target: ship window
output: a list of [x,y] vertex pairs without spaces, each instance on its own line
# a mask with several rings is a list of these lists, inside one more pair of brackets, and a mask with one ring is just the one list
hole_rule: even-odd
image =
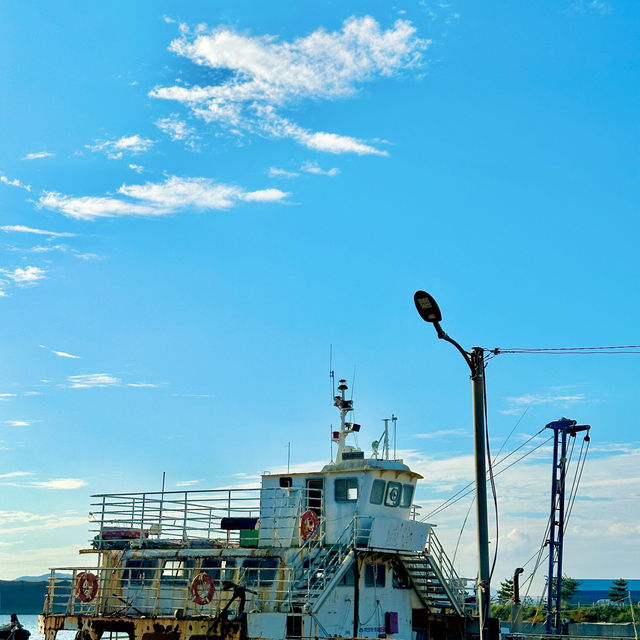
[[222,573],[222,579],[225,581],[229,581],[233,582],[235,577],[234,573],[235,573],[236,562],[235,559],[226,559],[224,562],[224,569]]
[[167,560],[164,564],[161,576],[161,580],[165,582],[172,582],[181,581],[185,578],[184,565],[183,560]]
[[276,570],[278,566],[278,558],[249,558],[244,560],[243,564],[244,570],[244,584],[248,586],[252,585],[263,586],[269,586],[276,580]]
[[279,480],[279,486],[282,488],[287,488],[292,487],[292,478],[290,477],[280,477]]
[[286,623],[286,638],[302,638],[302,616],[298,615],[288,615]]
[[201,571],[206,573],[215,581],[219,580],[220,576],[220,570],[222,563],[221,559],[209,558],[204,558],[201,567]]
[[410,589],[410,583],[408,575],[405,569],[399,564],[395,565],[395,563],[392,567],[392,584],[393,588],[400,589]]
[[402,484],[402,491],[400,503],[400,507],[407,508],[411,506],[414,489],[413,485],[406,484]]
[[357,478],[344,478],[335,480],[335,502],[350,501],[357,501],[358,497],[358,483]]
[[355,579],[354,574],[355,570],[355,566],[352,566],[345,572],[340,583],[343,586],[355,586]]
[[385,497],[385,505],[394,507],[398,506],[400,499],[402,485],[397,482],[388,482],[387,485]]
[[373,481],[370,497],[370,503],[375,504],[382,504],[383,499],[384,495],[385,485],[385,481],[377,479]]
[[126,563],[126,567],[122,575],[122,580],[125,581],[140,582],[146,580],[151,580],[153,577],[155,561],[154,560],[146,559],[128,559]]
[[386,568],[385,564],[379,563],[365,563],[365,587],[385,587],[385,580]]

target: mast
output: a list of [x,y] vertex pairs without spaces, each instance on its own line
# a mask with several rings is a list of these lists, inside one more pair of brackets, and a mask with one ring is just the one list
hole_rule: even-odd
[[353,400],[346,399],[346,393],[348,386],[345,379],[340,379],[338,386],[339,395],[334,396],[334,405],[339,409],[340,415],[340,431],[334,431],[332,434],[332,440],[338,444],[338,448],[336,456],[336,463],[342,462],[344,453],[348,451],[354,451],[353,447],[346,445],[346,437],[351,433],[360,431],[360,425],[346,420],[347,414],[353,410]]

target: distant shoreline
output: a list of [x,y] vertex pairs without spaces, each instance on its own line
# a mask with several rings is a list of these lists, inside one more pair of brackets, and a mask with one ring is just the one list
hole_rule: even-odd
[[0,618],[15,613],[19,616],[22,615],[37,615],[42,613],[48,584],[47,581],[34,581],[16,580],[10,581],[0,580]]

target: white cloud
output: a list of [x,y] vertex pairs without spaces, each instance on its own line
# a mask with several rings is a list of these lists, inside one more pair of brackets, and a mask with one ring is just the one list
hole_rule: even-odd
[[60,357],[68,358],[73,359],[81,359],[81,356],[70,354],[66,352],[58,351],[52,349],[51,352],[56,355]]
[[[35,482],[30,482],[29,486],[36,488],[52,489],[59,490],[74,490],[86,486],[87,482],[85,480],[74,478],[59,478],[45,481]],[[82,520],[86,523],[86,518]]]
[[355,153],[359,155],[365,155],[370,154],[383,156],[387,156],[389,152],[379,150],[352,137],[340,135],[332,133],[318,132],[311,134],[304,132],[297,138],[301,143],[311,149],[337,154],[346,153]]
[[[4,424],[11,426],[19,427],[28,426],[32,424],[32,421],[22,420],[6,420],[5,419]],[[0,475],[0,477],[6,477],[8,476],[2,475]]]
[[391,28],[384,31],[373,17],[366,17],[346,19],[341,30],[329,32],[321,28],[306,36],[287,42],[280,41],[274,36],[251,37],[222,26],[209,31],[205,26],[198,26],[192,34],[185,26],[180,37],[171,42],[170,50],[200,66],[230,71],[229,78],[216,85],[155,87],[150,93],[151,97],[179,102],[191,109],[194,114],[208,122],[216,122],[223,128],[249,131],[263,135],[290,138],[312,149],[334,153],[387,154],[355,138],[330,132],[310,132],[275,112],[303,99],[330,100],[354,95],[359,84],[383,77],[389,77],[421,65],[423,51],[430,42],[416,37],[413,25],[407,20],[397,20]]
[[582,13],[588,11],[605,15],[611,13],[612,9],[609,3],[602,0],[574,0],[570,8],[570,10]]
[[185,480],[176,482],[175,485],[177,487],[183,487],[192,486],[197,484],[204,481],[202,480],[204,479],[198,479],[196,480]]
[[154,123],[161,131],[167,135],[174,141],[184,141],[187,146],[194,149],[198,138],[195,133],[195,129],[179,118],[178,114],[171,114],[170,116],[159,119]]
[[14,393],[0,393],[0,399],[4,399],[12,397],[16,397],[16,394]]
[[87,252],[89,253],[85,253],[74,251],[74,256],[79,259],[87,261],[96,260],[101,260],[105,258],[98,254]]
[[144,138],[136,134],[129,136],[124,136],[116,140],[110,140],[98,141],[93,145],[86,145],[86,147],[93,152],[102,151],[111,159],[117,159],[122,158],[125,153],[136,154],[145,152],[151,148],[156,141]]
[[319,167],[317,163],[308,161],[303,163],[301,167],[301,171],[312,174],[317,175],[322,175],[326,176],[333,177],[339,174],[340,172],[338,168],[333,168],[326,170]]
[[0,182],[5,184],[23,189],[27,191],[31,191],[31,186],[27,184],[22,183],[19,179],[9,179],[4,175],[0,173]]
[[135,383],[128,383],[127,386],[135,388],[159,388],[160,385],[159,385],[152,383],[139,382]]
[[[19,549],[13,548],[9,551],[0,553],[0,563],[3,579],[13,579],[26,575],[40,575],[48,571],[51,566],[65,567],[77,565],[79,550],[86,547],[86,543],[57,547],[51,547],[45,548],[39,545],[35,548]],[[95,565],[95,559],[88,556],[83,556],[83,562],[88,566]]]
[[48,158],[54,156],[54,154],[46,151],[42,151],[38,152],[34,152],[30,153],[23,157],[23,160],[31,160]]
[[48,347],[44,345],[39,345],[40,348],[47,350],[56,355],[60,357],[72,359],[82,359],[82,357],[80,356],[61,351],[57,351]]
[[127,165],[130,169],[138,173],[142,173],[144,170],[144,166],[131,163]]
[[274,167],[270,167],[268,171],[268,176],[274,178],[278,177],[291,178],[299,177],[299,173],[293,172],[278,168]]
[[275,202],[283,199],[289,194],[277,189],[267,189],[250,192],[234,185],[216,183],[206,178],[182,178],[171,176],[161,183],[147,183],[140,185],[122,185],[118,190],[119,196],[97,197],[73,197],[54,192],[47,192],[39,199],[39,206],[61,212],[70,217],[83,220],[91,220],[102,217],[139,216],[163,216],[187,209],[204,210],[220,210],[235,206],[242,201]]
[[[65,253],[70,249],[65,245],[57,244],[59,245],[37,245],[30,248],[23,250],[32,253],[45,253],[55,251],[59,251]],[[20,251],[20,249],[15,249],[16,251]]]
[[46,235],[52,237],[75,237],[76,234],[67,232],[56,232],[33,228],[21,225],[7,225],[0,227],[4,232],[18,232],[34,234],[41,235]]
[[22,286],[34,284],[47,276],[45,276],[46,271],[38,267],[32,266],[28,266],[24,268],[17,268],[12,271],[10,270],[0,270],[3,273],[17,284]]
[[516,415],[522,412],[523,409],[527,407],[547,404],[567,408],[574,404],[586,401],[586,396],[582,393],[573,393],[573,394],[553,389],[547,392],[536,394],[526,394],[516,397],[511,397],[505,398],[510,405],[507,409],[502,410],[499,412],[508,415]]
[[[0,474],[0,478],[3,479],[9,478],[22,477],[26,476],[33,475],[32,472],[20,471],[11,472]],[[0,511],[0,524],[2,524],[5,517],[5,514],[10,513],[17,513],[13,512]]]
[[70,376],[67,379],[69,389],[70,388],[89,388],[115,386],[119,386],[122,381],[118,378],[105,373],[97,373],[93,374],[86,374]]
[[428,433],[421,433],[415,434],[415,437],[422,439],[432,439],[444,437],[449,436],[457,436],[468,437],[472,435],[469,431],[459,428],[452,429],[446,429],[438,430]]

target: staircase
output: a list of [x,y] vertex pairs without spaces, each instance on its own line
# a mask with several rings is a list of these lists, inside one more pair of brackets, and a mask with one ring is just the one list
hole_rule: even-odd
[[[356,541],[360,542],[356,532],[357,527],[355,518],[345,528],[334,545],[327,547],[323,546],[323,533],[319,526],[318,534],[307,541],[300,551],[300,560],[285,607],[287,611],[313,613],[317,612],[332,588],[352,566]],[[418,595],[426,607],[432,610],[437,609],[463,616],[469,613],[469,608],[465,603],[466,589],[464,580],[459,577],[431,527],[430,529],[425,550],[421,552],[399,551],[395,555],[402,563]]]
[[465,582],[457,574],[438,539],[431,528],[424,552],[413,553],[409,552],[401,552],[399,556],[410,578],[417,593],[425,605],[430,609],[440,609],[452,611],[461,616],[465,616]]
[[294,581],[288,606],[290,611],[307,612],[313,613],[318,610],[325,598],[331,592],[331,586],[341,579],[347,570],[351,567],[354,555],[353,551],[354,543],[354,523],[352,520],[343,531],[336,543],[328,547],[322,547],[320,540],[315,544],[306,545],[301,550],[301,557],[306,546],[307,558],[302,564],[301,570]]

